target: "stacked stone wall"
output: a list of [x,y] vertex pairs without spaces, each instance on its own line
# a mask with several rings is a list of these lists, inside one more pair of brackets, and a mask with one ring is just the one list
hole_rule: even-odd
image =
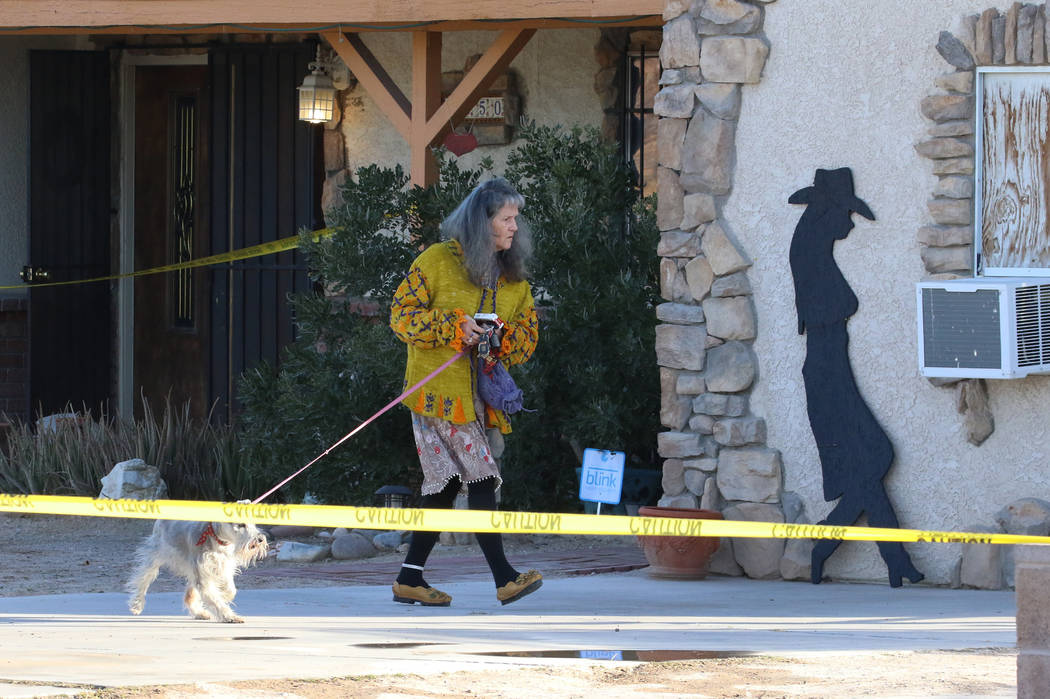
[[[759,82],[770,49],[761,31],[768,0],[667,0],[661,59],[663,72],[654,110],[658,117],[658,208],[661,303],[657,310],[656,351],[661,383],[661,423],[669,429],[658,436],[658,449],[663,461],[663,494],[660,505],[721,510],[727,519],[782,522],[805,519],[796,497],[784,493],[781,454],[766,445],[766,421],[750,410],[750,393],[757,376],[757,361],[752,346],[759,331],[748,273],[751,261],[732,233],[733,224],[722,217],[722,208],[732,190],[737,120],[745,87]],[[726,540],[712,564],[712,571],[758,578],[808,577],[808,544],[769,539]]]

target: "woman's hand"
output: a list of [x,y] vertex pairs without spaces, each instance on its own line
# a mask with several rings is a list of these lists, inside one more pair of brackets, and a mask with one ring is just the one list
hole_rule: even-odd
[[464,344],[469,345],[476,345],[485,331],[471,316],[464,316],[464,320],[461,322],[460,326]]

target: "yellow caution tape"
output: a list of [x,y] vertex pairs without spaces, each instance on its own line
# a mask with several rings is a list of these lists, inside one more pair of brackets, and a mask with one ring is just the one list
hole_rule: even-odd
[[988,544],[1050,544],[1050,537],[988,533],[976,533],[864,527],[773,523],[766,522],[584,514],[313,505],[259,504],[172,500],[119,500],[69,496],[0,494],[0,511],[45,514],[201,521],[251,522],[270,525],[295,525],[330,528],[338,527],[391,530],[603,535],[655,535],[681,537],[703,536],[720,537],[807,539]]
[[[287,251],[300,247],[300,236],[290,236],[273,241],[193,260],[133,272],[75,280],[0,286],[0,290],[62,286],[130,278],[226,263]],[[335,231],[326,228],[312,232],[315,242],[321,238],[331,236]]]

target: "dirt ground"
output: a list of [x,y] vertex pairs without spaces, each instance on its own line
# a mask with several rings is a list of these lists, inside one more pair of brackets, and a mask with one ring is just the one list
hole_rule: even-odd
[[[790,658],[755,656],[692,659],[660,662],[559,665],[486,672],[465,672],[436,676],[359,676],[312,681],[277,680],[100,690],[88,688],[77,697],[101,699],[178,699],[196,697],[332,699],[338,697],[392,698],[399,697],[593,697],[638,697],[642,696],[779,698],[902,697],[965,697],[1016,696],[1016,652],[1011,648],[961,652],[864,653],[829,657],[825,655]],[[152,521],[86,517],[59,517],[0,513],[0,597],[64,593],[114,592],[122,589],[131,553],[152,526]],[[509,551],[577,549],[601,545],[600,537],[520,537],[507,537]],[[238,578],[238,587],[244,589],[347,584],[322,578],[297,578],[255,575]],[[150,591],[181,590],[178,582],[163,575]],[[439,547],[435,554],[464,555],[471,547]],[[393,561],[400,560],[400,553],[385,554]],[[277,565],[271,559],[261,566]]]

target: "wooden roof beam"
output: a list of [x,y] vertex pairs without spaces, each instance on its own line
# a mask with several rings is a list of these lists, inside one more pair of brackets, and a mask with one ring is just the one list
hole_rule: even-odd
[[459,84],[428,121],[426,135],[429,143],[433,143],[443,137],[447,130],[451,130],[451,124],[462,119],[498,77],[506,71],[513,60],[535,34],[535,29],[504,30],[470,70],[465,75]]
[[346,34],[337,31],[321,33],[383,112],[406,141],[411,141],[412,127],[411,123],[412,105],[373,54],[356,34]]
[[[45,24],[12,26],[2,14],[3,9],[0,5],[0,36],[34,35],[113,36],[187,36],[212,40],[217,36],[235,36],[256,34],[273,35],[317,34],[321,32],[340,30],[358,33],[379,32],[407,32],[405,22],[369,23],[365,24],[348,22],[282,23],[246,23],[224,22],[189,24],[182,23],[165,25],[153,24],[85,25],[51,25]],[[569,18],[492,20],[440,20],[426,23],[426,31],[495,31],[507,28],[572,29],[603,27],[659,27],[664,23],[658,13],[624,17],[605,17],[582,21]]]
[[319,31],[319,24],[343,25],[345,31],[359,31],[354,25],[382,24],[399,25],[403,32],[409,24],[453,20],[477,21],[511,19],[540,20],[549,19],[587,20],[662,14],[665,0],[538,0],[509,7],[506,0],[312,0],[308,3],[291,3],[286,0],[0,0],[0,26],[17,28],[70,27],[89,34],[93,28],[108,28],[117,25],[141,30],[150,26],[169,27],[188,25],[223,24],[236,33],[239,25],[314,24],[311,34]]

